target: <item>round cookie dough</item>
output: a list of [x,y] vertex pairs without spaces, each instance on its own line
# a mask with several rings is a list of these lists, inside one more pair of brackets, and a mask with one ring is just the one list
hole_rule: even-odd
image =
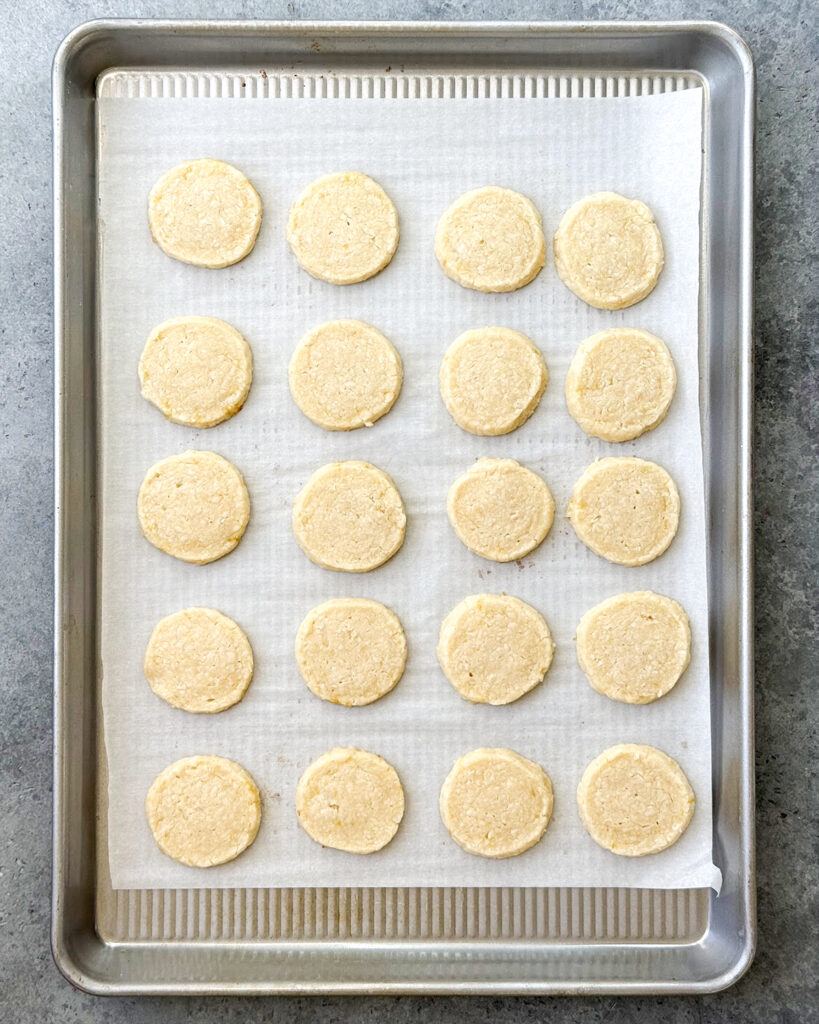
[[143,664],[145,675],[154,693],[174,707],[193,713],[213,713],[223,711],[241,700],[251,681],[254,664],[251,646],[245,634],[236,622],[214,609],[193,607],[170,615],[162,619],[153,630],[146,649]]
[[607,560],[623,566],[638,566],[653,561],[666,550],[676,535],[679,521],[680,499],[676,485],[665,469],[653,462],[633,457],[607,457],[592,463],[576,482],[568,509],[568,516],[579,539],[594,552]]
[[541,838],[549,822],[553,807],[553,789],[549,777],[538,764],[509,749],[499,748],[478,748],[457,759],[443,785],[440,794],[440,811],[444,824],[454,840],[468,853],[489,858],[506,858],[522,853],[536,844]]
[[548,373],[542,354],[528,337],[516,331],[501,327],[487,327],[465,331],[451,345],[444,356],[439,375],[440,391],[448,411],[459,426],[472,434],[493,436],[509,433],[524,423],[535,410],[548,382]]
[[436,257],[447,276],[467,288],[489,293],[509,292],[519,289],[533,280],[544,266],[546,246],[539,212],[530,200],[518,192],[497,186],[485,186],[465,193],[458,197],[445,212],[438,223],[434,244]]
[[449,489],[447,501],[448,517],[459,539],[474,553],[493,561],[506,562],[521,558],[539,545],[550,531],[554,517],[554,501],[546,484],[537,474],[519,464],[516,460],[484,457],[477,460]]
[[323,700],[346,706],[360,706],[372,703],[390,691],[402,677],[407,657],[407,642],[400,620],[391,610],[377,601],[357,598],[343,598],[328,601],[312,609],[301,623],[296,637],[295,650],[298,667],[309,689]]
[[367,175],[357,172],[339,172],[320,177],[307,186],[291,208],[287,226],[287,239],[299,263],[311,276],[338,285],[349,285],[367,280],[382,271],[390,262],[397,248],[399,237],[398,216],[394,205],[382,187]]
[[586,303],[597,308],[613,310],[629,307],[642,300],[654,289],[664,264],[664,254],[661,236],[651,210],[639,200],[626,198],[614,192],[601,192],[583,198],[570,207],[563,217],[554,238],[555,263],[559,276],[571,291]]
[[394,838],[403,817],[405,805],[404,792],[397,772],[386,760],[376,754],[353,747],[332,749],[313,762],[302,775],[297,787],[296,808],[300,825],[309,836],[322,846],[357,854],[369,854],[380,850]]
[[250,514],[249,496],[242,475],[232,463],[217,454],[207,451],[189,451],[158,461],[147,473],[139,489],[137,508],[140,527],[146,539],[158,549],[183,561],[200,565],[215,561],[234,549],[245,532]]
[[646,331],[633,328],[618,328],[599,332],[581,342],[572,361],[565,382],[565,394],[569,413],[587,434],[612,442],[631,440],[656,427],[664,420],[675,392],[676,374],[674,363],[668,348],[661,339]]
[[211,867],[231,861],[251,845],[257,835],[261,818],[261,802],[259,790],[249,773],[234,761],[214,755],[197,755],[176,761],[158,775],[149,789],[145,804],[148,821],[156,843],[165,855],[186,865],[196,867]]
[[674,844],[687,828],[694,812],[695,797],[687,778],[675,760],[654,747],[634,744],[622,744],[606,749],[586,767],[577,790],[577,801],[581,821],[593,839],[602,847],[618,855],[636,857],[660,852]]
[[548,626],[542,616],[531,606],[519,599],[505,594],[483,594],[467,597],[454,607],[442,623],[437,648],[438,660],[449,681],[463,698],[474,703],[502,705],[515,701],[541,682],[552,662],[554,646]]
[[376,467],[361,460],[328,463],[315,472],[304,486],[294,502],[292,521],[295,538],[306,555],[316,564],[331,570],[359,573],[372,570],[389,560],[401,547],[405,535],[406,515],[402,499],[391,477]]
[[673,599],[648,591],[638,591],[616,595],[602,602],[585,613],[577,628],[577,655],[580,666],[594,689],[612,699],[631,704],[647,704],[663,696],[673,688],[689,664],[691,649],[691,633],[688,618],[682,607]]
[[402,364],[399,354],[386,337],[373,327],[358,320],[343,319],[327,322],[313,329],[302,339],[291,357],[289,368],[290,391],[300,410],[317,425],[333,431],[346,431],[372,425],[392,408],[400,392],[403,378]]
[[245,176],[232,165],[213,159],[198,159],[183,163],[165,173],[156,183],[150,193],[148,207],[150,228],[155,241],[168,256],[189,264],[212,269],[227,267],[244,259],[253,249],[262,220],[262,202],[257,192]]
[[222,320],[209,317],[189,316],[170,319],[158,325],[149,335],[139,362],[139,375],[142,396],[154,405],[172,422],[198,428],[209,428],[235,415],[242,407],[247,397],[252,379],[252,353],[243,336],[234,328]]

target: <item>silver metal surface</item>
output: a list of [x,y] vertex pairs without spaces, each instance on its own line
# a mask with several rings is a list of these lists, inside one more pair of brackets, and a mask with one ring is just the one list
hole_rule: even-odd
[[[705,992],[731,985],[750,963],[754,947],[750,486],[753,69],[746,47],[728,28],[711,23],[487,24],[98,22],[78,28],[60,47],[54,66],[55,183],[56,493],[55,723],[53,947],[58,966],[75,985],[98,993],[295,992]],[[96,100],[97,96],[235,95],[427,96],[516,95],[536,97],[642,95],[692,86],[705,85],[701,322],[702,408],[708,525],[715,857],[724,874],[723,892],[605,889],[392,889],[112,890],[107,876],[106,763],[98,697],[96,501]]]

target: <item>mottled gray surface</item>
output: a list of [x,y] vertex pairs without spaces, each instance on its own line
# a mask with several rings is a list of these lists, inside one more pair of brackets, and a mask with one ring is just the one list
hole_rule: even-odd
[[[810,259],[816,260],[817,19],[810,0],[737,0],[699,5],[681,0],[645,4],[634,0],[465,2],[410,0],[323,2],[231,0],[97,0],[2,0],[3,24],[0,46],[2,304],[0,308],[0,416],[2,447],[0,578],[3,590],[0,659],[0,1020],[49,1022],[246,1020],[378,1021],[388,1016],[397,1024],[425,1018],[438,1022],[639,1021],[819,1022],[817,975],[816,697],[811,691],[819,661],[816,638],[817,541],[815,533],[817,428],[817,291]],[[90,18],[107,16],[280,18],[365,17],[452,18],[713,18],[730,24],[749,41],[758,69],[756,400],[757,731],[759,950],[751,971],[727,993],[698,999],[453,999],[99,1000],[75,991],[57,974],[49,949],[51,690],[52,401],[50,88],[49,69],[53,51],[69,29]]]

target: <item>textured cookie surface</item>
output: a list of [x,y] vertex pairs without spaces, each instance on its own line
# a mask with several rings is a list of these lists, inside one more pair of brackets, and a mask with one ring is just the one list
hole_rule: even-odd
[[372,179],[360,172],[339,172],[320,177],[307,186],[297,199],[290,211],[287,228],[287,239],[301,266],[315,277],[334,284],[343,285],[361,282],[377,274],[389,264],[397,248],[399,237],[398,216],[394,205],[382,187]]
[[373,327],[360,321],[347,319],[327,322],[310,331],[301,341],[294,352],[289,365],[289,383],[292,396],[303,413],[315,423],[329,430],[345,431],[371,425],[391,409],[400,392],[403,376],[401,359],[393,346],[386,337]]
[[440,370],[439,379],[441,394],[448,411],[459,426],[475,435],[499,435],[508,433],[523,424],[534,412],[546,387],[548,375],[543,356],[529,338],[518,332],[504,327],[485,327],[464,332],[452,344],[445,354]]
[[403,788],[395,769],[379,755],[353,747],[331,749],[310,765],[299,780],[296,796],[296,806],[299,822],[310,837],[323,846],[358,854],[374,853],[388,844],[395,836],[403,816],[405,804]]
[[527,603],[505,594],[480,594],[465,598],[447,615],[441,626],[437,651],[438,659],[446,676],[460,695],[470,702],[503,705],[516,700],[541,682],[552,661],[554,646],[548,626],[542,616]]
[[232,463],[217,454],[207,451],[190,451],[158,461],[147,473],[140,487],[138,498],[138,516],[143,535],[158,549],[186,562],[204,564],[214,561],[233,550],[245,532],[250,512],[249,496],[242,475]]
[[261,820],[261,802],[258,788],[249,773],[233,760],[211,755],[197,755],[176,761],[158,775],[150,787],[146,799],[146,815],[155,840],[164,854],[184,864],[196,867],[210,867],[228,862],[243,852],[255,840]]
[[641,856],[659,852],[673,845],[685,831],[694,812],[695,797],[687,778],[675,760],[655,747],[631,744],[621,744],[605,750],[589,764],[584,772],[577,790],[577,800],[580,817],[589,834],[601,847],[623,856]]
[[658,557],[667,549],[676,534],[679,522],[680,500],[677,488],[667,471],[655,463],[632,457],[610,457],[601,459],[589,466],[576,483],[569,505],[568,515],[579,539],[598,555],[612,562],[626,566],[643,565]]
[[620,442],[635,438],[659,425],[666,416],[676,388],[676,371],[670,352],[662,340],[649,332],[633,328],[618,328],[599,332],[584,340],[579,346],[570,366],[565,383],[565,396],[570,414],[587,434],[612,442]]
[[458,759],[444,782],[440,796],[440,811],[444,824],[454,840],[468,853],[490,858],[503,858],[517,855],[532,847],[540,840],[549,822],[553,807],[553,791],[550,779],[538,764],[511,750],[500,748],[478,748]]
[[660,233],[651,210],[639,200],[626,198],[614,192],[602,192],[585,197],[570,207],[561,221],[554,239],[555,264],[562,281],[582,300],[595,307],[605,309],[619,309],[629,307],[646,297],[655,287],[664,263],[664,253]]
[[311,610],[301,624],[297,634],[295,648],[298,667],[308,687],[316,696],[333,703],[348,706],[365,705],[377,700],[392,689],[402,676],[407,659],[407,641],[398,617],[388,608],[376,601],[358,598],[342,598],[328,601]]
[[485,186],[463,194],[454,201],[440,219],[435,236],[435,254],[444,272],[462,286],[484,292],[508,292],[518,289],[533,280],[545,264],[545,242],[540,214],[529,199],[517,192],[497,186]]
[[262,203],[258,194],[246,177],[232,165],[214,159],[201,159],[185,162],[170,170],[157,181],[149,195],[149,223],[154,239],[166,254],[183,262],[207,268],[222,268],[239,262],[253,249],[262,220]]

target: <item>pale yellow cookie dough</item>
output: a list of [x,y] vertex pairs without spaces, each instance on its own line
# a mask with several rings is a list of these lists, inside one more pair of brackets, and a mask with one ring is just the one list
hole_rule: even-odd
[[489,858],[505,858],[520,854],[535,845],[542,838],[551,817],[553,806],[553,789],[549,777],[538,764],[509,749],[499,748],[478,748],[457,759],[440,792],[440,811],[444,824],[454,840],[468,853]]
[[519,464],[516,460],[484,457],[477,460],[470,469],[453,483],[448,492],[447,509],[449,519],[460,540],[474,553],[493,561],[506,562],[521,558],[539,545],[550,531],[554,517],[554,501],[546,484],[537,474]]
[[406,515],[402,499],[391,478],[376,466],[360,461],[328,463],[313,474],[295,500],[292,517],[295,538],[306,555],[319,566],[337,571],[366,572],[376,568],[391,558],[401,547],[405,535]]
[[402,364],[399,354],[387,338],[375,328],[358,320],[344,319],[327,322],[313,329],[300,341],[291,358],[289,366],[289,386],[294,400],[302,412],[317,425],[333,431],[346,431],[372,425],[392,408],[400,392],[403,378]]
[[257,192],[245,176],[232,165],[213,159],[198,159],[183,163],[165,173],[156,183],[150,193],[148,207],[150,228],[155,241],[168,256],[189,264],[212,269],[227,267],[244,259],[253,249],[262,220],[262,202]]
[[592,838],[602,847],[618,855],[634,857],[657,853],[673,845],[688,827],[695,808],[695,797],[687,778],[675,760],[654,747],[634,744],[622,744],[606,749],[586,767],[577,790],[577,801],[581,821]]
[[670,352],[662,340],[649,332],[634,328],[615,328],[596,333],[582,341],[572,361],[565,382],[565,395],[569,413],[587,434],[612,442],[631,440],[658,426],[666,416],[676,389],[676,371]]
[[663,696],[673,688],[689,664],[691,649],[691,633],[688,618],[682,607],[673,599],[648,591],[638,591],[616,595],[602,602],[585,613],[577,628],[577,655],[580,666],[594,689],[614,700],[632,704],[647,704]]
[[407,657],[407,643],[404,631],[398,617],[388,608],[376,601],[359,598],[342,598],[328,601],[312,609],[301,623],[296,637],[295,650],[298,667],[309,689],[317,696],[329,702],[346,706],[359,706],[373,703],[391,690],[402,677]]
[[167,616],[154,627],[145,652],[143,664],[145,675],[154,693],[173,706],[193,713],[216,713],[231,707],[243,697],[251,681],[254,664],[251,646],[245,634],[235,621],[213,609],[193,607]]
[[481,594],[467,597],[452,609],[442,623],[437,648],[438,660],[447,678],[459,694],[469,702],[502,705],[515,701],[541,682],[552,662],[554,645],[547,623],[533,607],[517,598],[504,594]]
[[484,186],[465,193],[458,197],[445,212],[438,223],[434,245],[436,257],[447,276],[465,287],[488,293],[509,292],[520,288],[532,281],[544,266],[546,247],[540,214],[532,202],[518,192],[497,186]]
[[217,454],[207,451],[188,451],[160,460],[148,471],[139,489],[137,510],[140,526],[146,539],[158,549],[183,561],[198,564],[205,564],[222,557],[234,549],[245,532],[250,514],[249,496],[242,475],[232,463]]
[[196,867],[211,867],[231,861],[251,845],[257,835],[261,819],[261,802],[259,790],[250,774],[234,761],[214,755],[197,755],[176,761],[158,775],[148,791],[145,804],[148,821],[156,843],[164,854],[186,865]]
[[404,813],[405,801],[402,785],[395,768],[379,755],[353,747],[332,749],[313,762],[302,775],[297,787],[296,808],[300,825],[310,837],[322,846],[357,854],[371,854],[385,847],[396,834]]
[[661,235],[651,210],[639,200],[626,198],[614,192],[600,192],[586,197],[575,203],[563,216],[554,238],[555,265],[562,280],[573,293],[591,306],[611,310],[629,307],[643,299],[654,289],[664,265],[664,254]]
[[501,435],[513,431],[527,420],[536,408],[548,382],[548,373],[542,354],[528,337],[516,331],[502,327],[485,327],[464,332],[454,341],[445,354],[439,373],[440,392],[448,411],[459,426],[475,435]]
[[143,397],[154,405],[172,422],[198,428],[209,428],[231,417],[241,409],[247,397],[252,379],[252,356],[250,348],[243,336],[233,327],[221,320],[209,317],[187,316],[167,320],[157,326],[149,335],[140,359],[138,371]]
[[676,485],[665,469],[653,462],[633,457],[607,457],[597,461],[587,468],[575,484],[568,510],[568,516],[579,539],[594,552],[607,560],[623,566],[640,566],[652,561],[664,552],[675,537],[679,523],[680,499]]
[[307,186],[291,208],[287,226],[287,239],[299,263],[311,276],[338,285],[349,285],[369,279],[384,269],[390,262],[397,248],[399,236],[398,216],[394,205],[382,187],[370,177],[358,172],[339,172],[320,177]]

